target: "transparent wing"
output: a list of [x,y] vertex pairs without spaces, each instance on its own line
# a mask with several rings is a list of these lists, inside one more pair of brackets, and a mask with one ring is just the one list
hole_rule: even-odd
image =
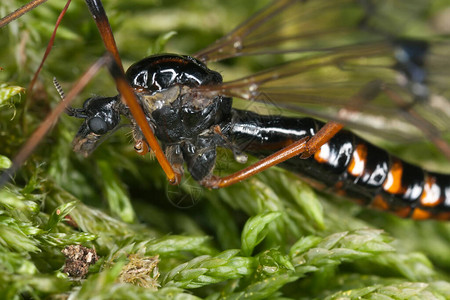
[[288,53],[300,53],[299,57],[283,65],[213,87],[199,87],[202,91],[236,97],[250,101],[248,105],[254,110],[257,102],[268,103],[281,113],[295,112],[327,120],[336,120],[358,130],[373,132],[377,135],[394,140],[412,141],[425,138],[432,141],[450,158],[450,148],[443,138],[450,130],[449,75],[450,43],[438,41],[423,43],[408,42],[400,47],[395,34],[407,32],[410,24],[418,22],[418,17],[427,6],[427,1],[410,1],[406,6],[400,1],[374,1],[328,0],[306,1],[282,0],[273,3],[209,47],[194,55],[204,61],[214,61],[237,56]]
[[[248,100],[247,109],[257,110],[255,102],[268,104],[276,109],[275,113],[287,114],[291,112],[304,114],[326,120],[335,120],[360,131],[369,131],[391,140],[414,141],[425,138],[429,139],[437,144],[443,142],[443,135],[450,131],[450,106],[445,89],[438,92],[439,84],[434,83],[428,87],[432,90],[427,100],[419,100],[408,85],[402,83],[399,73],[394,67],[396,62],[392,54],[393,48],[387,43],[378,43],[337,48],[291,61],[281,66],[266,70],[250,76],[211,87],[199,87],[203,93],[221,94]],[[272,108],[268,113],[274,113]],[[434,75],[440,78],[439,74]]]
[[[423,1],[415,0],[406,2],[398,1],[342,0],[316,0],[312,1],[294,0],[278,0],[266,7],[210,46],[192,55],[203,61],[209,62],[237,56],[314,51],[332,48],[357,43],[367,42],[381,39],[389,35],[397,36],[410,28],[411,22],[417,23],[427,6],[429,1]],[[390,32],[395,30],[395,34]]]

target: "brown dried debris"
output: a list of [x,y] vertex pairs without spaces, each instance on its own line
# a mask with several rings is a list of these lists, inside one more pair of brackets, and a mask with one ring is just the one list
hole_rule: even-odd
[[159,271],[157,266],[160,260],[158,255],[151,257],[145,257],[138,254],[130,254],[128,257],[129,262],[123,268],[119,276],[119,281],[123,283],[128,283],[139,286],[155,290],[160,286],[157,280],[160,275]]
[[80,245],[69,245],[61,251],[64,255],[66,259],[64,267],[63,272],[68,274],[71,278],[86,278],[88,272],[89,266],[94,264],[98,261],[98,257],[94,249],[90,249]]

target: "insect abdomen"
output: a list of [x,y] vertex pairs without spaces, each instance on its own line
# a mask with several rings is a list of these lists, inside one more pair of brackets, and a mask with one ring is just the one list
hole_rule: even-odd
[[[354,135],[352,154],[350,160],[341,174],[340,179],[334,185],[334,189],[375,208],[392,212],[401,217],[410,217],[414,219],[450,219],[450,176],[428,172],[418,167],[403,161],[391,155],[385,151],[359,138]],[[347,151],[348,145],[338,144],[332,139],[329,143],[323,146],[314,156],[314,162],[310,159],[311,163],[330,164],[329,160],[322,152],[332,144],[342,153]]]
[[[409,217],[415,219],[450,219],[450,175],[446,175],[428,172],[391,155],[384,150],[375,146],[347,131],[341,131],[326,144],[309,159],[293,158],[284,162],[280,166],[320,184],[322,189],[326,189],[347,197],[354,199],[359,203],[383,210],[390,211],[401,217]],[[323,126],[322,122],[308,118],[292,118],[272,116],[263,116],[250,112],[236,110],[232,128],[230,132],[231,139],[244,146],[244,151],[256,156],[266,156],[303,137],[312,136]]]

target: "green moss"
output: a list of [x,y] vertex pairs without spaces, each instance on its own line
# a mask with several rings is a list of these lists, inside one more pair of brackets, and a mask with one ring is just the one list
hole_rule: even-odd
[[[91,157],[83,158],[72,152],[71,143],[80,121],[63,115],[59,122],[6,187],[0,190],[0,294],[9,299],[63,297],[68,294],[78,299],[90,299],[94,294],[100,299],[228,298],[275,299],[351,298],[374,299],[446,299],[450,297],[449,272],[450,224],[443,222],[402,220],[392,215],[368,210],[346,200],[317,192],[293,175],[275,167],[244,182],[222,190],[210,191],[199,187],[188,177],[179,188],[170,186],[158,165],[147,157],[138,157],[132,149],[128,128],[120,129],[99,147]],[[56,77],[67,92],[81,74],[105,51],[84,3],[74,0],[58,32],[55,45],[33,92],[23,92],[39,64],[63,1],[50,1],[0,30],[0,129],[0,167],[5,168],[31,132],[58,101],[59,97],[52,85],[52,77]],[[171,1],[115,0],[104,2],[126,66],[156,50],[192,54],[221,36],[265,4],[248,1]],[[101,261],[91,268],[86,280],[75,282],[62,273],[64,257],[60,250],[73,243],[96,249]],[[126,266],[136,258],[146,260],[157,256],[159,260],[157,267],[161,276],[151,277],[155,265],[134,264],[152,273],[145,273],[153,291],[141,286],[118,282],[123,270],[136,270]],[[79,96],[75,106],[81,106],[83,100],[93,94],[113,95],[117,92],[107,72],[103,70]],[[266,64],[260,59],[238,58],[217,66],[226,75],[248,74]],[[222,153],[218,166],[218,172],[228,173],[237,167],[229,153]],[[412,157],[421,157],[423,149],[401,144],[399,152]],[[13,10],[20,4],[12,0],[1,0],[0,13]],[[160,287],[154,292],[154,280],[158,280]],[[413,28],[422,28],[419,21]]]

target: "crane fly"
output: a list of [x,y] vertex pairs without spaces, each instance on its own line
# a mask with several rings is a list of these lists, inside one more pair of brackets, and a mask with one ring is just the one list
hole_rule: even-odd
[[[87,0],[88,6],[96,22],[105,45],[110,54],[93,66],[50,116],[47,123],[51,123],[65,110],[70,115],[84,120],[73,143],[75,151],[87,156],[96,148],[103,137],[116,129],[122,115],[131,120],[135,149],[145,154],[151,149],[170,181],[176,185],[184,173],[185,165],[193,178],[207,188],[221,188],[243,180],[276,164],[311,178],[317,182],[379,209],[392,211],[401,217],[449,219],[450,215],[450,176],[426,171],[392,156],[342,128],[346,127],[373,133],[384,138],[412,141],[422,138],[429,140],[449,159],[450,148],[445,139],[450,112],[447,91],[443,84],[447,43],[438,41],[431,43],[416,39],[393,35],[377,24],[372,15],[382,14],[383,10],[369,1],[364,5],[349,0],[331,1],[275,1],[214,44],[190,56],[167,54],[145,58],[132,65],[125,74],[107,17],[99,0]],[[206,63],[244,56],[293,56],[287,62],[238,79],[223,81],[221,74],[206,67]],[[88,98],[82,108],[73,108],[69,104],[101,65],[107,65],[116,83],[120,96]],[[237,162],[246,162],[246,153],[265,158],[242,170],[221,179],[213,174],[218,147],[229,149]],[[270,102],[287,113],[303,114],[329,121],[325,124],[315,119],[257,114],[253,112],[232,108],[232,96],[251,102]],[[4,172],[3,179],[17,168],[34,147],[27,144],[16,160],[10,172]],[[362,12],[353,20],[346,20],[342,15],[357,8]],[[36,144],[50,126],[30,140]],[[331,19],[330,23],[320,22],[319,17]]]

